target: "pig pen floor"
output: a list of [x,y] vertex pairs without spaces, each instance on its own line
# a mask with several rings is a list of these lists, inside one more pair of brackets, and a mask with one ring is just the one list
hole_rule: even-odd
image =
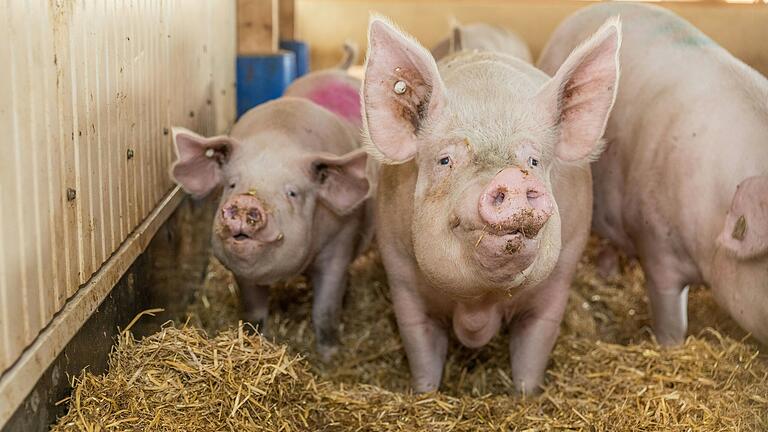
[[621,274],[607,281],[596,274],[594,265],[595,239],[580,264],[560,337],[552,355],[542,396],[512,397],[506,334],[501,334],[479,351],[451,344],[440,394],[409,395],[409,374],[388,296],[385,274],[374,251],[356,260],[350,271],[350,286],[345,301],[340,352],[331,364],[322,364],[315,355],[310,313],[312,292],[301,278],[273,289],[269,327],[275,345],[244,334],[238,327],[237,289],[231,274],[211,258],[205,282],[184,317],[158,334],[138,342],[126,333],[111,358],[111,369],[104,377],[83,373],[76,381],[69,412],[52,430],[458,430],[768,430],[768,357],[714,303],[706,288],[692,288],[689,303],[690,336],[682,347],[662,350],[652,342],[642,272],[636,262],[621,260]]

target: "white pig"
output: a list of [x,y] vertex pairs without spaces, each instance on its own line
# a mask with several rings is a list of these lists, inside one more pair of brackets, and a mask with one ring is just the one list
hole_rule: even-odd
[[575,268],[588,237],[592,204],[589,163],[601,150],[601,136],[617,90],[620,29],[618,20],[610,20],[570,56],[567,62],[552,78],[518,58],[491,52],[461,51],[437,64],[427,49],[383,19],[374,17],[369,24],[369,46],[363,88],[363,121],[370,152],[382,163],[376,207],[377,239],[388,280],[396,318],[410,366],[413,388],[421,393],[439,388],[451,328],[462,344],[475,348],[485,345],[505,323],[510,325],[511,368],[516,388],[521,392],[536,393],[543,378],[549,355],[557,337]]
[[291,95],[261,105],[245,113],[234,126],[229,135],[205,138],[183,128],[174,128],[174,140],[178,157],[171,170],[172,177],[191,195],[201,197],[220,187],[223,191],[215,218],[212,239],[214,255],[236,276],[244,309],[244,318],[258,325],[263,332],[268,312],[269,285],[304,272],[310,276],[314,292],[312,316],[318,352],[323,360],[328,361],[337,350],[339,314],[346,286],[348,265],[368,239],[370,212],[363,203],[369,194],[370,185],[366,175],[367,154],[360,148],[360,120],[359,81],[349,77],[341,70],[314,72],[296,82],[287,92]]
[[717,302],[743,327],[764,343],[768,343],[768,80],[723,49],[688,22],[664,8],[649,5],[605,4],[586,7],[561,23],[541,56],[540,68],[551,73],[563,63],[575,40],[594,31],[607,16],[620,14],[625,27],[621,59],[622,72],[620,90],[606,130],[607,151],[593,167],[595,199],[594,229],[628,254],[638,257],[645,271],[654,331],[658,342],[667,346],[682,343],[687,331],[687,285],[704,282],[710,286]]

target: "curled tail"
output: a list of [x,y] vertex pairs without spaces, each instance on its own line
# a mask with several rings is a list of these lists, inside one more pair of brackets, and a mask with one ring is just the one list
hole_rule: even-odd
[[440,60],[462,50],[464,45],[462,35],[463,30],[460,21],[455,17],[451,17],[449,22],[450,32],[447,36],[439,41],[431,50],[432,55],[436,60]]
[[343,46],[344,53],[344,58],[337,68],[345,71],[349,69],[357,60],[359,51],[358,45],[350,40],[346,40]]

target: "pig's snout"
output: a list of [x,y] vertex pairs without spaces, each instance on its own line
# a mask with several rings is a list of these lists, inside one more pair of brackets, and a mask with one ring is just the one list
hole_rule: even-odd
[[484,222],[489,225],[490,229],[500,234],[513,234],[520,233],[529,238],[535,237],[550,217],[553,211],[553,207],[551,198],[542,182],[529,173],[518,168],[507,168],[498,173],[490,182],[481,194],[479,205],[479,213]]
[[224,231],[227,237],[231,237],[238,241],[243,240],[251,239],[266,226],[268,217],[263,205],[258,198],[250,195],[237,195],[227,201],[221,210],[220,218]]

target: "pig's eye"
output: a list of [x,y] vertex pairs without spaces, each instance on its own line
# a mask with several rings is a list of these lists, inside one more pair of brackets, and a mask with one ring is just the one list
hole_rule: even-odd
[[298,193],[296,190],[292,189],[288,189],[286,192],[286,195],[290,198],[294,198],[298,197]]
[[230,184],[229,187],[233,189],[234,187],[235,189],[236,184],[234,183]]
[[450,165],[451,161],[450,157],[448,156],[444,156],[438,160],[438,164],[444,166]]
[[539,160],[533,157],[529,157],[527,161],[529,167],[532,168],[539,166],[540,163]]

